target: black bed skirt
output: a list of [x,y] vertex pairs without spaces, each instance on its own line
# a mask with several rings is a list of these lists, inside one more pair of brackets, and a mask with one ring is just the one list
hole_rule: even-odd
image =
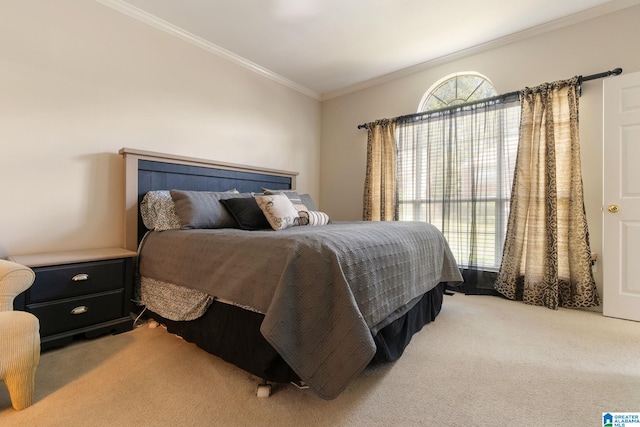
[[[171,321],[153,312],[147,311],[153,319],[166,326],[168,331],[181,337],[206,351],[223,359],[256,376],[272,382],[281,383],[300,380],[297,375],[265,339],[259,331],[264,315],[227,304],[214,301],[204,315],[192,321]],[[392,362],[399,358],[415,333],[421,330],[424,325],[434,320],[439,313],[443,302],[444,284],[440,284],[420,298],[417,304],[402,317],[383,328],[374,338],[377,351],[370,364],[378,364]]]

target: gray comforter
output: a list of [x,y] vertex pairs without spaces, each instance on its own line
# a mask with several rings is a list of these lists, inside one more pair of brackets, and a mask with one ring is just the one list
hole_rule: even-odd
[[140,275],[203,291],[211,295],[254,308],[265,314],[260,332],[298,375],[320,396],[326,399],[333,399],[366,367],[376,350],[371,334],[395,312],[400,316],[403,307],[441,282],[461,282],[462,278],[445,239],[436,228],[426,223],[410,222],[356,222],[352,223],[337,223],[319,227],[294,227],[281,231],[246,231],[234,229],[212,230],[175,230],[149,233],[141,245],[139,267]]

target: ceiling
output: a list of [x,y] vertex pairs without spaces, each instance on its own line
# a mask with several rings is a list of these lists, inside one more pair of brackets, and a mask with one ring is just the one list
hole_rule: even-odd
[[408,69],[431,64],[459,54],[509,41],[529,34],[548,30],[640,3],[632,0],[386,0],[97,0],[104,4],[233,60],[308,94],[319,98],[353,90],[373,81]]

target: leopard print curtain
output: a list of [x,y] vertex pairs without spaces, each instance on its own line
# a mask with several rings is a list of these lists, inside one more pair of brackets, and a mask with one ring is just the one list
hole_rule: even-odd
[[582,186],[578,120],[578,99],[579,78],[575,78],[524,89],[521,93],[521,113],[520,136],[503,259],[494,288],[508,298],[554,309],[558,306],[572,308],[598,306],[599,299],[590,264],[591,257]]

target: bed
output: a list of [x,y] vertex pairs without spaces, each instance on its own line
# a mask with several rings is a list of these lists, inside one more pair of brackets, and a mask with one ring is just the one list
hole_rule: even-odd
[[[125,158],[126,180],[126,248],[139,251],[138,264],[140,301],[146,305],[148,314],[172,332],[266,381],[304,383],[323,399],[335,399],[368,364],[391,362],[400,357],[414,334],[437,316],[441,309],[445,284],[462,282],[462,278],[445,239],[433,226],[423,223],[327,222],[308,196],[295,192],[296,173],[251,167],[123,148],[120,152]],[[179,224],[148,230],[151,195],[173,204]],[[297,214],[288,217],[280,213],[279,204],[287,209],[295,205]],[[258,215],[254,205],[258,205],[264,215]],[[229,213],[236,223],[229,223]]]

